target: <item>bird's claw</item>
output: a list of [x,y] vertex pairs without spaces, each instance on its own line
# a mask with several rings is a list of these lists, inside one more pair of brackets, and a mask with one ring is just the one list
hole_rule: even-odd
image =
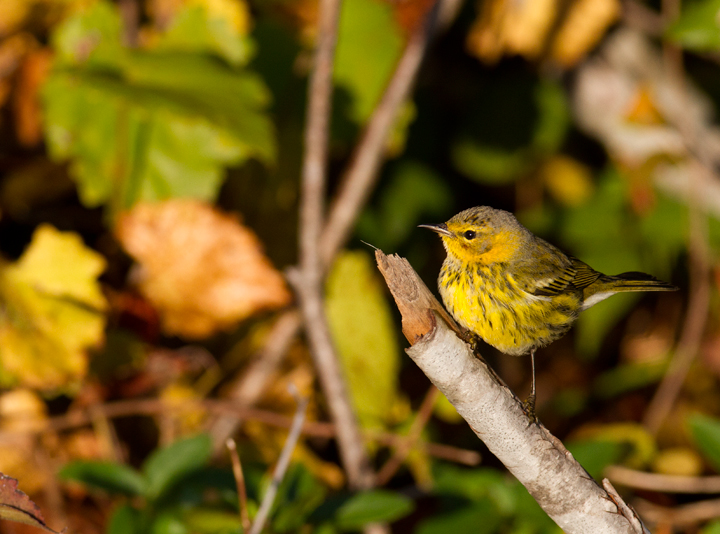
[[529,395],[523,403],[523,408],[528,418],[530,424],[538,424],[538,419],[535,412],[535,407],[536,397],[534,393]]

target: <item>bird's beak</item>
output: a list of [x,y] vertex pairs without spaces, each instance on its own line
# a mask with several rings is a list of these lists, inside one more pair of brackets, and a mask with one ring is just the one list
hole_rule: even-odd
[[424,224],[418,225],[418,227],[425,228],[429,229],[437,233],[442,236],[446,236],[449,237],[453,235],[449,230],[444,222],[439,224]]

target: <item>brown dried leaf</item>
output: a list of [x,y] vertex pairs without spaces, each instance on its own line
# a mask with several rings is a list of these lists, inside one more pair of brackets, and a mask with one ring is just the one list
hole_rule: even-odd
[[41,512],[37,505],[24,493],[18,489],[18,481],[0,473],[0,519],[18,522],[34,526],[48,532],[56,532],[48,527],[45,522]]
[[409,35],[420,25],[424,23],[425,18],[436,2],[436,0],[385,0],[393,6],[395,19],[404,32]]
[[223,214],[203,202],[187,199],[177,199],[155,204],[141,204],[120,217],[116,230],[117,235],[124,247],[139,263],[136,272],[137,284],[143,295],[155,305],[161,316],[162,329],[168,334],[194,338],[202,338],[232,326],[259,311],[281,307],[290,302],[290,295],[283,278],[262,253],[261,244],[254,233],[239,223],[236,217]]
[[[6,103],[11,92],[12,86],[11,80],[13,75],[22,63],[24,57],[33,46],[36,46],[36,41],[32,35],[25,33],[20,33],[0,41],[0,108]],[[0,9],[0,17],[2,14],[2,9]]]

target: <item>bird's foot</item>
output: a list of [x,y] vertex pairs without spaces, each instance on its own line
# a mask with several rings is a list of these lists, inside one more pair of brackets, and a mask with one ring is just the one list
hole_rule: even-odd
[[478,335],[468,330],[466,330],[462,338],[465,342],[470,345],[472,350],[474,354],[479,355],[479,350],[481,339]]
[[534,393],[531,393],[523,403],[523,408],[528,418],[530,424],[538,424],[538,419],[535,412],[535,407],[536,397]]

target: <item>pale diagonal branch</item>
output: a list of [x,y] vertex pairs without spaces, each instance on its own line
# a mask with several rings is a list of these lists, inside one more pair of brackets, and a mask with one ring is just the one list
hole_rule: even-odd
[[614,491],[610,493],[594,481],[558,440],[541,424],[529,424],[521,402],[470,349],[436,311],[440,305],[406,260],[397,256],[386,256],[380,251],[376,251],[378,265],[403,315],[403,331],[412,344],[407,353],[446,397],[489,449],[528,490],[545,512],[568,534],[624,533],[643,534],[644,530],[638,518]]

